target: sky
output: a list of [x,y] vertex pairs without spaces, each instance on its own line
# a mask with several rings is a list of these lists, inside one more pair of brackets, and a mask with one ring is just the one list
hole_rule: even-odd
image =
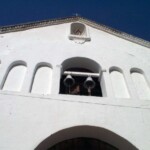
[[150,0],[0,0],[0,26],[4,26],[17,24],[38,21],[66,17],[74,16],[76,13],[81,16],[96,22],[119,30],[138,37],[146,40],[150,42]]

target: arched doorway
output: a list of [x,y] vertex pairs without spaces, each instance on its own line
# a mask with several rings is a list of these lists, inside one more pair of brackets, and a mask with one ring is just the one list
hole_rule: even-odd
[[77,138],[66,140],[57,144],[50,148],[47,149],[49,150],[118,150],[118,149],[111,145],[105,142],[92,138],[79,137],[81,138]]
[[[90,126],[74,126],[76,127],[72,127],[64,129],[63,129],[55,133],[48,137],[39,144],[34,150],[71,150],[69,149],[76,150],[81,150],[79,149],[86,150],[138,150],[134,145],[124,138],[115,133],[111,131],[100,127]],[[71,147],[71,148],[68,147],[72,146]],[[64,147],[66,146],[67,148]]]

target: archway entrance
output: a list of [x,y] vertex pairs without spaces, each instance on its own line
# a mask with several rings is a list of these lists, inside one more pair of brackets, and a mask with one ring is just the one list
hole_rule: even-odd
[[127,140],[115,133],[111,131],[100,127],[88,126],[74,126],[76,127],[72,127],[61,130],[52,134],[41,142],[34,150],[139,150]]
[[111,145],[105,142],[92,138],[88,138],[80,137],[82,138],[77,138],[66,140],[62,142],[58,143],[52,147],[47,150],[118,150],[118,149]]

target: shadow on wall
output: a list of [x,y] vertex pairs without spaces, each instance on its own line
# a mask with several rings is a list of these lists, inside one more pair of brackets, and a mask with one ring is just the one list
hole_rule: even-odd
[[47,150],[57,144],[63,141],[76,138],[91,138],[106,142],[107,143],[120,150],[138,150],[137,148],[128,141],[122,137],[106,129],[98,127],[90,126],[75,126],[70,128],[64,129],[55,133],[48,137],[39,144],[34,150]]

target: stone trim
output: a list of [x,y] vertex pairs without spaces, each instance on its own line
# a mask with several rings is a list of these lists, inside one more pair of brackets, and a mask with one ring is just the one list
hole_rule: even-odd
[[105,31],[106,32],[110,34],[112,34],[119,37],[134,43],[150,48],[150,42],[134,36],[121,31],[115,29],[104,25],[103,24],[99,24],[95,22],[84,18],[80,18],[80,21],[90,26],[99,30]]
[[134,36],[118,30],[112,28],[101,24],[99,24],[95,22],[85,18],[77,16],[73,16],[75,17],[58,18],[58,19],[47,20],[34,22],[22,24],[8,26],[0,27],[0,34],[2,34],[12,32],[22,31],[34,28],[36,28],[48,26],[60,24],[72,22],[79,21],[90,26],[99,30],[101,30],[119,37],[134,43],[150,48],[150,42]]
[[77,17],[70,17],[68,18],[61,18],[49,20],[38,21],[34,22],[24,23],[25,24],[12,25],[8,26],[0,27],[0,34],[2,34],[12,32],[22,31],[34,28],[36,28],[48,26],[60,24],[72,22],[77,21],[80,19]]

